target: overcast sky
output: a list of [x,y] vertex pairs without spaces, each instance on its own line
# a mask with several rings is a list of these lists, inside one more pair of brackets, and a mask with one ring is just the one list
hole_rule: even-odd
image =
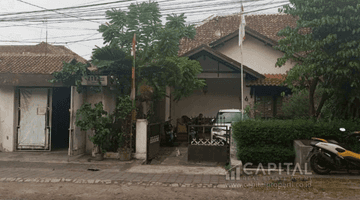
[[[86,59],[90,59],[92,50],[96,45],[100,47],[103,46],[101,35],[97,30],[99,25],[107,21],[105,18],[105,11],[114,8],[120,8],[124,9],[132,2],[141,2],[143,1],[109,0],[63,0],[59,1],[49,0],[0,0],[0,45],[34,45],[46,40],[46,31],[48,43],[56,45],[63,45]],[[177,13],[185,13],[187,17],[188,23],[198,23],[207,18],[213,15],[226,15],[238,12],[240,11],[240,0],[158,0],[162,14]],[[279,7],[284,4],[288,3],[287,0],[243,0],[245,14],[270,14],[277,13]],[[39,11],[47,9],[53,9],[78,6],[94,5],[95,4],[104,4],[102,5],[53,11],[49,12],[36,12],[21,14],[13,14],[23,12]]]

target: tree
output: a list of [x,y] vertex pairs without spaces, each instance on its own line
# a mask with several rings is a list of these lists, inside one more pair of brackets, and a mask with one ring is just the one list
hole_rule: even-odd
[[[186,37],[193,38],[196,32],[193,26],[185,25],[185,18],[184,14],[178,15],[169,15],[166,17],[167,21],[164,27],[161,22],[161,16],[157,2],[148,3],[144,2],[140,4],[130,4],[128,12],[114,9],[106,12],[106,17],[111,21],[105,25],[100,25],[99,30],[103,35],[105,47],[93,50],[92,62],[101,69],[106,69],[108,73],[113,73],[117,75],[119,85],[125,85],[129,88],[130,80],[123,77],[129,77],[132,57],[126,57],[130,52],[134,34],[136,34],[136,39],[137,43],[136,50],[136,77],[137,83],[145,83],[150,85],[154,90],[154,97],[160,98],[165,96],[165,90],[166,86],[170,86],[174,88],[174,99],[178,100],[185,96],[190,95],[194,90],[204,86],[204,81],[197,78],[202,69],[199,63],[185,58],[178,58],[179,42],[181,38]],[[121,52],[125,52],[125,55]]]
[[[136,34],[136,85],[148,85],[153,92],[151,96],[152,100],[165,97],[166,93],[166,87],[169,86],[173,88],[173,95],[175,100],[179,100],[183,97],[190,95],[196,89],[202,88],[205,84],[204,80],[198,79],[197,76],[201,72],[202,68],[199,62],[191,60],[185,57],[178,57],[179,41],[184,37],[193,38],[196,32],[194,26],[190,25],[185,25],[185,18],[184,14],[178,15],[168,15],[166,18],[167,22],[163,26],[162,23],[158,3],[154,2],[148,3],[144,2],[139,4],[132,4],[128,7],[128,11],[113,9],[106,12],[106,17],[110,22],[99,26],[98,31],[102,33],[105,46],[101,48],[94,48],[92,55],[91,64],[97,67],[97,75],[108,75],[113,77],[112,82],[117,87],[119,95],[129,95],[131,83],[131,70],[133,58],[130,54],[134,34]],[[64,69],[60,72],[54,73],[55,78],[52,82],[59,81],[75,80],[80,89],[81,76],[86,76],[93,72],[87,71],[87,65],[79,63],[64,64]],[[138,100],[145,101],[141,96],[137,96]]]
[[[341,94],[344,85],[354,91],[359,91],[360,83],[359,77],[360,67],[360,22],[360,0],[290,0],[290,4],[283,7],[280,11],[298,18],[296,28],[286,27],[277,34],[285,37],[279,41],[279,45],[275,48],[284,52],[284,56],[278,59],[277,65],[281,66],[290,59],[298,63],[290,70],[286,80],[288,86],[296,92],[305,88],[309,90],[309,102],[310,106],[309,113],[310,117],[319,117],[322,109],[328,99]],[[322,88],[322,97],[316,110],[315,107],[314,95],[317,88]],[[357,99],[352,96],[349,100]]]

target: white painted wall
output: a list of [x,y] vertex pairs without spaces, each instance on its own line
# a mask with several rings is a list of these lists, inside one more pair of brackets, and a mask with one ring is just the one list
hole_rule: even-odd
[[109,113],[115,112],[114,111],[116,107],[116,97],[115,92],[110,90],[109,87],[103,87],[103,98],[104,110],[105,110]]
[[145,119],[137,119],[136,124],[136,152],[134,156],[137,159],[146,159],[147,149],[147,129],[148,121]]
[[15,98],[15,88],[12,86],[0,86],[0,151],[10,152],[14,151],[14,139],[15,135],[14,126],[14,118],[15,110],[14,111],[15,102],[14,104]]
[[[215,116],[219,109],[229,109],[233,108],[237,109],[241,109],[240,92],[240,79],[224,78],[213,78],[205,80],[207,81],[208,91],[205,95],[201,90],[196,91],[190,96],[182,99],[178,102],[171,101],[171,117],[175,120],[186,114],[188,117],[197,116],[201,113],[207,117],[211,117]],[[254,99],[250,97],[250,87],[244,87],[244,100],[247,95],[249,101],[244,101],[244,108]]]
[[[246,38],[243,43],[243,60],[245,65],[261,74],[275,74],[279,73],[284,74],[296,64],[289,61],[282,67],[275,67],[275,64],[278,58],[282,57],[283,53],[277,50],[272,47],[266,45],[262,42],[249,35],[246,35]],[[219,46],[214,49],[218,51],[239,62],[240,62],[240,48],[238,44],[238,36],[224,43],[224,46]]]

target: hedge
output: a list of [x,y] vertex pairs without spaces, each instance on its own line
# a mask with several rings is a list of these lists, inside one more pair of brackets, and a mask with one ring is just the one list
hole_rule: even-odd
[[[238,147],[237,150],[237,155],[240,156],[243,163],[244,164],[248,162],[252,163],[255,165],[259,163],[265,164],[270,163],[291,163],[294,161],[295,157],[294,149],[290,148],[279,148],[278,146],[274,145],[269,145],[265,146],[258,146]],[[277,156],[280,155],[282,156]]]
[[[237,145],[237,157],[242,160],[243,163],[250,162],[256,164],[260,163],[264,164],[271,163],[278,163],[293,162],[295,157],[293,142],[294,140],[303,139],[311,139],[311,137],[318,137],[326,139],[334,139],[340,142],[344,142],[343,139],[349,131],[353,131],[360,130],[360,123],[356,122],[348,121],[318,122],[307,120],[246,120],[244,121],[236,122],[233,126],[233,137]],[[339,131],[341,127],[347,129],[346,133]]]

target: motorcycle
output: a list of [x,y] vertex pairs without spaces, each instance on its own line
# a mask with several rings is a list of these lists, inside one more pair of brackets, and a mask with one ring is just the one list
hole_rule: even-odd
[[195,141],[198,137],[198,136],[197,132],[196,132],[194,127],[191,127],[189,132],[190,140],[191,141],[193,141],[195,138]]
[[[350,173],[350,170],[360,170],[360,154],[353,151],[349,144],[344,144],[340,143],[335,140],[326,140],[321,138],[317,138],[313,137],[311,143],[310,143],[313,148],[309,153],[306,160],[310,160],[310,164],[312,169],[315,173],[323,175],[328,173],[333,170],[347,170],[348,173]],[[355,142],[360,142],[360,131],[350,133],[345,137],[344,141],[349,141],[349,139],[353,138],[352,142],[357,141]],[[340,131],[344,132],[347,131],[343,128],[340,128]]]
[[166,142],[168,145],[173,146],[177,138],[177,136],[175,132],[174,133],[174,128],[172,124],[171,125],[171,120],[169,120],[165,122],[164,126],[164,130],[165,134]]
[[213,140],[218,142],[222,142],[224,144],[229,143],[229,142],[226,137],[226,135],[220,135],[214,134],[213,136]]

